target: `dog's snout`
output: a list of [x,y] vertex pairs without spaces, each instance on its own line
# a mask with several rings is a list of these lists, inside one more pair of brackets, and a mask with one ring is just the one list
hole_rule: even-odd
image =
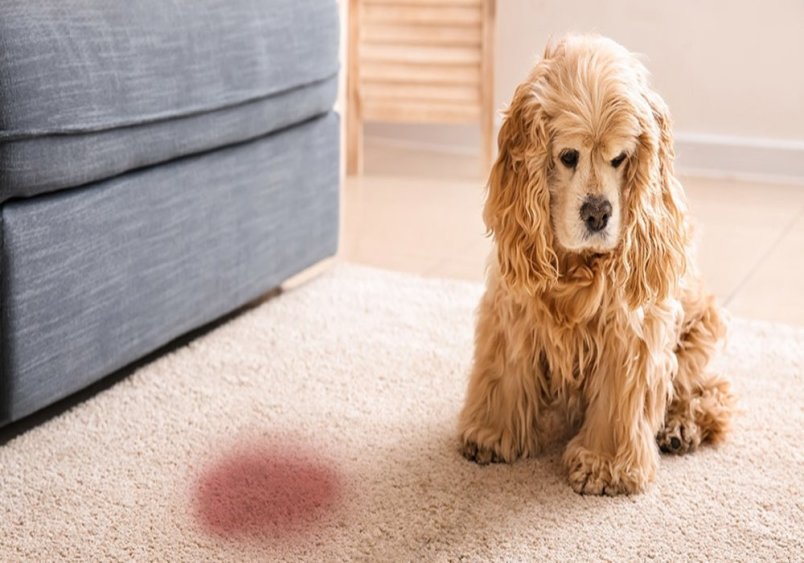
[[580,209],[581,218],[584,222],[590,232],[598,232],[603,230],[607,225],[612,212],[612,207],[609,201],[603,197],[594,195],[588,195],[585,199]]

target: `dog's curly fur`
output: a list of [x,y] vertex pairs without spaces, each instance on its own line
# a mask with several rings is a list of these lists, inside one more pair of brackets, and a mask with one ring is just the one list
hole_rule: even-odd
[[[660,449],[680,453],[695,449],[702,441],[719,442],[728,430],[734,402],[726,381],[703,371],[725,329],[713,297],[703,292],[692,262],[683,191],[672,170],[673,151],[668,112],[662,99],[648,87],[647,71],[635,57],[613,41],[597,36],[569,36],[547,47],[543,57],[515,94],[499,134],[499,154],[490,176],[484,219],[497,244],[489,266],[487,288],[479,307],[474,362],[460,425],[463,455],[479,463],[508,462],[537,453],[555,431],[550,422],[556,412],[563,412],[574,434],[563,454],[572,488],[581,494],[617,494],[641,492],[655,476]],[[612,203],[610,227],[590,238],[577,212],[583,193],[606,195]],[[576,150],[578,164],[570,168],[559,160],[566,149]]]

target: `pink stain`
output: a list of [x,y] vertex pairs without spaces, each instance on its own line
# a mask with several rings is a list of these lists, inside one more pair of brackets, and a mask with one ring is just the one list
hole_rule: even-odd
[[313,456],[294,453],[292,447],[250,446],[240,448],[217,462],[202,473],[195,489],[196,516],[203,529],[210,534],[230,538],[263,538],[283,539],[305,533],[318,524],[320,520],[335,504],[340,494],[339,478],[332,465],[318,460]]

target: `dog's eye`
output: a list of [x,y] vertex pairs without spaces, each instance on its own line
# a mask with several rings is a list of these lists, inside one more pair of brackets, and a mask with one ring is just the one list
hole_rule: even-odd
[[567,150],[561,153],[560,158],[561,162],[568,168],[575,168],[578,162],[579,155],[578,151],[574,150]]
[[625,153],[621,153],[621,154],[611,160],[611,164],[614,168],[618,168],[622,163],[625,159],[626,157]]

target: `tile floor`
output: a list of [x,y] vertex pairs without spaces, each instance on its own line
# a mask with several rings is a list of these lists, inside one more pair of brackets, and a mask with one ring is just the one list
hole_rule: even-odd
[[[470,158],[438,155],[388,147],[374,146],[368,143],[365,175],[346,179],[343,197],[343,228],[339,259],[393,270],[413,272],[427,276],[483,281],[485,261],[491,247],[480,216],[483,199],[483,182],[477,162]],[[688,177],[682,179],[687,191],[690,209],[698,225],[698,261],[709,286],[734,315],[804,325],[804,186],[762,184]]]

